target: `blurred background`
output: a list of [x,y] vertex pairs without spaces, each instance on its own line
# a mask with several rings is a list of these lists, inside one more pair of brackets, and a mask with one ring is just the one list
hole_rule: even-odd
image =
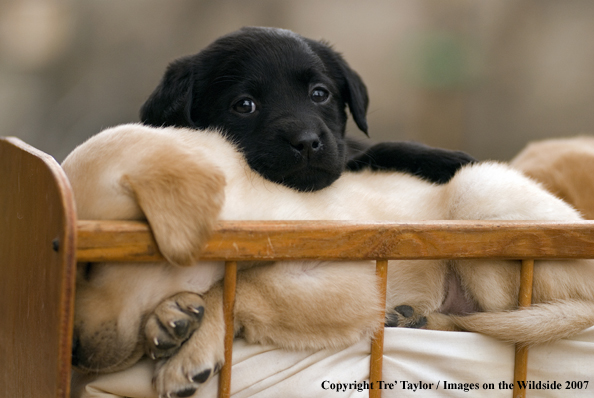
[[[168,63],[179,56],[195,53],[219,36],[246,25],[285,27],[310,38],[329,40],[366,82],[371,98],[368,116],[372,140],[414,140],[437,146],[465,150],[480,159],[510,160],[530,140],[594,133],[594,3],[590,0],[373,0],[253,0],[247,1],[201,0],[0,0],[0,135],[13,135],[61,160],[75,146],[102,129],[116,124],[138,121],[138,109],[157,84]],[[348,128],[351,135],[363,137],[352,123]]]

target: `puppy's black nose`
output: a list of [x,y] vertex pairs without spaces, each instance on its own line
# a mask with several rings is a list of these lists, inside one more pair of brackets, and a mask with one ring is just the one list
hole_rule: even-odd
[[289,141],[294,150],[298,152],[302,156],[307,159],[311,157],[314,153],[318,151],[322,148],[322,144],[318,135],[310,131],[306,131],[299,134]]

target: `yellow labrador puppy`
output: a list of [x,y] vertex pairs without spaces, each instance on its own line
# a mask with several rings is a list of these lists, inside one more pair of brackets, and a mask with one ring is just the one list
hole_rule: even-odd
[[[223,361],[222,264],[195,262],[217,219],[356,220],[581,220],[576,211],[515,170],[501,164],[487,163],[465,166],[446,185],[435,185],[406,174],[378,172],[346,173],[332,185],[317,192],[299,192],[271,182],[254,173],[234,146],[220,132],[148,127],[130,124],[106,130],[75,149],[62,164],[72,184],[80,219],[148,219],[160,249],[171,264],[80,264],[77,286],[73,364],[82,371],[110,372],[128,367],[145,354],[158,359],[153,382],[159,393],[181,397],[191,395],[218,370]],[[568,336],[594,324],[594,263],[590,261],[540,262],[535,272],[533,303],[541,303],[528,310],[517,311],[520,266],[514,261],[392,261],[389,267],[386,322],[390,325],[476,331],[515,343],[536,344]],[[284,262],[244,266],[238,276],[235,330],[251,343],[271,343],[291,349],[342,347],[370,337],[379,323],[380,308],[373,263]]]
[[580,137],[554,139],[532,142],[511,161],[511,166],[522,171],[527,175],[540,182],[551,192],[569,203],[582,213],[585,218],[594,220],[594,173],[594,137],[588,136],[578,136]]

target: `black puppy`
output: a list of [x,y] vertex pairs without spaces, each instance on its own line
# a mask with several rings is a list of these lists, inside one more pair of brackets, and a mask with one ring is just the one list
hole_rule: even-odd
[[357,141],[345,138],[346,110],[347,105],[358,127],[367,134],[366,114],[368,103],[367,90],[360,77],[351,69],[340,55],[324,43],[305,38],[290,31],[280,29],[251,27],[242,29],[222,37],[197,54],[179,59],[170,64],[161,82],[141,109],[141,121],[149,125],[199,128],[216,127],[232,139],[244,154],[250,167],[266,178],[301,191],[312,191],[324,188],[337,179],[345,169],[357,170],[368,167],[409,172],[438,183],[447,182],[459,167],[474,160],[464,153],[432,148],[413,143],[383,143],[370,147]]

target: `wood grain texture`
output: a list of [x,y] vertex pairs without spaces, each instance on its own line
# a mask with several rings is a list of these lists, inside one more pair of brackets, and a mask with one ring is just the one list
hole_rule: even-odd
[[223,296],[223,308],[225,325],[224,354],[224,363],[219,374],[219,387],[218,394],[219,398],[229,398],[231,394],[232,355],[234,335],[234,310],[236,290],[237,272],[237,263],[233,261],[229,261],[225,263],[224,291]]
[[14,138],[0,139],[0,275],[0,358],[0,395],[8,397],[69,397],[71,350],[74,298],[76,231],[74,204],[68,181],[61,168],[54,159]]
[[[528,357],[529,351],[528,347],[524,346],[516,345],[515,349],[514,368],[514,381],[513,398],[526,398],[526,389],[515,388],[518,386],[518,381],[527,381]],[[534,260],[523,260],[521,265],[519,298],[518,302],[519,308],[524,308],[529,307],[532,303],[532,293],[534,269]]]
[[[381,316],[381,326],[374,336],[371,343],[370,364],[370,374],[369,379],[370,383],[369,398],[380,398],[382,394],[382,390],[380,390],[379,381],[384,379],[382,378],[383,370],[384,334],[384,323],[385,313],[383,312]],[[382,304],[382,308],[385,308],[387,287],[388,264],[388,260],[377,260],[376,265],[376,274],[378,278],[378,288]]]
[[[360,260],[391,259],[425,259],[486,258],[525,259],[558,258],[594,258],[594,220],[575,223],[549,222],[489,221],[429,221],[407,222],[273,221],[221,221],[202,253],[202,260],[243,261],[258,258],[265,260],[308,259],[331,260],[347,259]],[[163,261],[147,224],[142,222],[122,221],[79,221],[77,257],[80,261]]]
[[128,221],[78,221],[77,242],[77,257],[78,261],[161,261],[165,260],[159,250],[151,230],[146,222]]

